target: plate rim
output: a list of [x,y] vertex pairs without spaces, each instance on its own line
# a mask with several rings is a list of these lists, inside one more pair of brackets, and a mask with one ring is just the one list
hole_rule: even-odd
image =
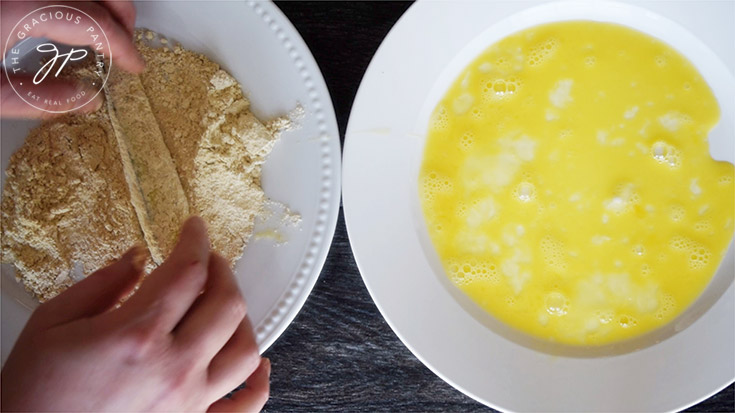
[[[313,85],[308,91],[311,95],[311,103],[318,105],[315,111],[307,116],[314,116],[318,119],[319,135],[322,156],[321,185],[322,195],[319,199],[320,210],[316,219],[317,223],[308,243],[307,252],[288,287],[273,305],[259,325],[254,326],[260,353],[267,351],[287,329],[304,306],[321,274],[333,241],[340,209],[342,178],[342,150],[335,113],[331,97],[322,73],[308,46],[286,15],[271,0],[264,2],[249,0],[248,5],[275,34],[282,28],[286,33],[280,40],[303,79],[314,78]],[[315,249],[315,238],[321,238]],[[299,68],[299,61],[303,62],[303,66]],[[290,42],[292,47],[287,47]]]

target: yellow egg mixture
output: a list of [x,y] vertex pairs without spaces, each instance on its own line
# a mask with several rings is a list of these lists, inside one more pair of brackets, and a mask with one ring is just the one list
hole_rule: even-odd
[[538,337],[575,345],[601,345],[642,334],[670,321],[698,297],[715,272],[733,235],[734,186],[732,164],[714,161],[708,154],[707,134],[719,120],[719,108],[710,88],[692,65],[669,46],[649,36],[619,25],[579,21],[542,25],[508,36],[485,51],[460,74],[432,114],[420,175],[420,198],[430,236],[449,278],[485,310],[510,325]]

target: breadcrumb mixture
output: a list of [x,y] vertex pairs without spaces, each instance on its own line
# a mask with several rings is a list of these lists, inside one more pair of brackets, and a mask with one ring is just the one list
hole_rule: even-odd
[[[1,262],[15,264],[17,277],[41,301],[48,300],[72,284],[75,271],[89,274],[118,258],[134,244],[147,245],[133,206],[119,150],[106,105],[102,109],[90,115],[68,115],[46,121],[30,132],[23,146],[11,157],[1,207]],[[233,266],[241,255],[253,231],[255,218],[262,213],[266,198],[260,186],[261,166],[278,138],[280,130],[291,128],[288,118],[277,118],[263,125],[249,110],[249,103],[236,80],[206,57],[161,40],[166,47],[151,47],[146,44],[157,34],[138,30],[136,43],[146,62],[146,70],[140,77],[144,91],[176,168],[191,214],[198,214],[207,221],[213,249],[227,258]],[[147,270],[154,266],[149,255]]]

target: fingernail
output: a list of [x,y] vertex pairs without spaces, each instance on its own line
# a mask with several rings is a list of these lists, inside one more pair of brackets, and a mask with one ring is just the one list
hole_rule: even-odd
[[137,245],[133,247],[134,249],[134,257],[132,263],[135,270],[139,272],[142,272],[144,268],[147,261],[147,249],[143,246]]
[[271,373],[271,363],[269,359],[267,358],[263,358],[265,366],[266,366],[267,376],[270,377]]
[[129,261],[131,265],[138,274],[143,271],[145,264],[147,260],[146,248],[140,245],[136,245],[131,248],[124,254],[123,258]]

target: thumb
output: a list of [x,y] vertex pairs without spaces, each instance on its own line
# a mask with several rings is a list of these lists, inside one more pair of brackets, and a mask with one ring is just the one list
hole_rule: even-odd
[[124,297],[133,290],[141,276],[146,256],[145,247],[135,246],[129,250],[116,262],[95,272],[52,299],[38,307],[28,324],[32,322],[39,328],[46,329],[86,317],[90,317],[104,312],[115,306]]
[[[72,102],[70,98],[76,96],[81,92],[96,94],[97,91],[82,83],[69,80],[54,78],[45,79],[41,85],[33,85],[33,77],[16,75],[12,76],[13,84],[11,85],[5,73],[0,73],[1,82],[0,101],[0,115],[5,118],[49,118],[62,114],[49,112],[47,110],[58,112],[74,110],[80,113],[91,113],[102,107],[103,99],[102,93],[97,94],[90,102],[76,109],[80,102]],[[25,100],[20,97],[24,96]]]

